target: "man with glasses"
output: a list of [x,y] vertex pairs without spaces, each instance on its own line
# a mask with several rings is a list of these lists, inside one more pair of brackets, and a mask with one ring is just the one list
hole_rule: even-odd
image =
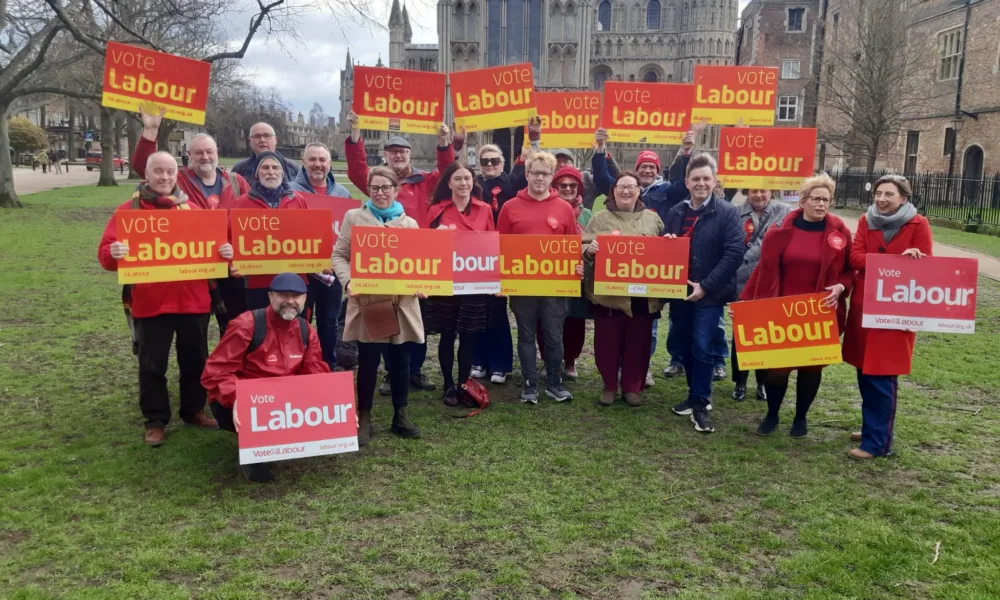
[[[460,145],[464,142],[464,134],[455,135],[453,139],[447,125],[442,123],[438,132],[438,145],[436,155],[436,170],[429,173],[411,166],[411,144],[402,136],[392,136],[383,145],[383,155],[388,167],[393,170],[400,182],[397,200],[403,206],[405,214],[416,220],[421,229],[430,226],[427,216],[430,199],[441,175],[455,159],[455,154],[452,146],[453,142]],[[351,134],[345,141],[345,152],[347,163],[347,175],[351,182],[361,190],[367,190],[368,170],[367,158],[358,123],[358,115],[351,110],[346,117],[351,126]],[[410,349],[410,385],[419,390],[434,390],[434,385],[422,371],[427,349],[425,342],[421,344],[413,343]],[[389,395],[391,391],[388,375],[378,390],[381,395]],[[386,370],[390,371],[391,365],[386,362]]]
[[[518,335],[518,352],[523,376],[522,403],[534,404],[538,402],[536,343],[536,327],[540,326],[544,342],[547,377],[545,394],[559,402],[571,400],[572,396],[562,384],[563,349],[563,324],[567,310],[565,297],[514,296],[509,299],[517,323]],[[526,162],[528,186],[505,204],[500,212],[496,229],[502,234],[576,235],[578,231],[575,214],[571,206],[560,198],[558,193],[551,188],[556,166],[556,157],[544,151],[530,155]]]
[[260,122],[251,126],[249,141],[252,153],[250,157],[237,163],[232,170],[240,175],[252,186],[257,180],[256,176],[259,159],[258,155],[265,152],[275,153],[278,157],[287,182],[293,179],[299,174],[299,166],[285,158],[276,151],[278,141],[273,127],[266,123]]

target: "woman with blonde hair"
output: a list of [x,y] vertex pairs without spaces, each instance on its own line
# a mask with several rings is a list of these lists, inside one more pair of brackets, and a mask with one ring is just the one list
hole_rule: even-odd
[[[759,262],[740,296],[743,301],[822,292],[827,292],[822,305],[836,309],[838,331],[843,331],[846,318],[846,301],[853,285],[854,271],[850,261],[851,233],[842,220],[829,212],[836,185],[828,175],[822,173],[805,180],[800,189],[799,208],[789,213],[780,226],[769,229],[764,238]],[[790,434],[794,439],[807,436],[806,414],[816,397],[822,378],[823,366],[799,367],[796,388],[796,410]],[[765,383],[768,411],[755,433],[765,436],[772,434],[779,422],[779,411],[786,393],[791,369],[773,369],[768,371]]]

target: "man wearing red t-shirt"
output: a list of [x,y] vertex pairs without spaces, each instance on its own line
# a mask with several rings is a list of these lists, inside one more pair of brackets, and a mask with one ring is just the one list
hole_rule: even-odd
[[[563,324],[567,311],[566,298],[552,297],[517,296],[509,299],[518,327],[518,352],[523,376],[522,403],[537,404],[536,326],[540,323],[544,340],[547,377],[545,393],[558,402],[571,400],[572,396],[562,384],[563,345]],[[498,219],[497,230],[502,234],[576,235],[578,231],[575,212],[551,187],[556,166],[556,158],[549,153],[538,152],[527,159],[525,166],[529,186],[503,205]]]

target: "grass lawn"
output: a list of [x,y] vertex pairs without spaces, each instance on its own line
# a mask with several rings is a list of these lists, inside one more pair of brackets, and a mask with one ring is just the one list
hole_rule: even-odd
[[940,227],[933,227],[934,242],[938,242],[977,252],[991,256],[1000,258],[1000,237],[976,233],[972,233]]
[[[846,366],[829,367],[804,440],[789,439],[790,405],[775,436],[753,436],[763,403],[729,401],[730,382],[716,385],[713,436],[701,435],[668,408],[684,394],[681,382],[659,378],[642,408],[596,406],[600,385],[588,343],[572,403],[524,407],[516,399],[520,377],[493,391],[493,406],[474,419],[458,421],[444,415],[435,393],[412,394],[412,414],[424,432],[420,440],[401,440],[389,434],[390,405],[383,397],[376,404],[377,437],[361,453],[280,463],[275,485],[249,487],[236,473],[236,439],[227,433],[170,427],[165,447],[153,450],[143,446],[135,370],[115,277],[96,264],[96,243],[113,207],[126,197],[127,189],[72,188],[24,196],[25,209],[0,212],[0,252],[5,265],[0,288],[0,442],[0,597],[25,600],[56,598],[104,599],[442,598],[508,599],[909,599],[986,600],[1000,597],[1000,374],[995,361],[1000,330],[1000,284],[981,279],[978,333],[973,336],[920,335],[913,375],[901,381],[895,457],[862,465],[847,460],[848,434],[861,424],[854,372]],[[665,367],[663,325],[654,370]],[[439,380],[433,342],[426,370]],[[172,372],[169,387],[176,404],[177,382]]]

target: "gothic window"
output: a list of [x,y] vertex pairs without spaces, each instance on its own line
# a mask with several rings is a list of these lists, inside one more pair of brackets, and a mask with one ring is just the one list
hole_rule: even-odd
[[616,56],[622,56],[623,52],[624,44],[622,40],[619,40],[617,45],[616,52]]
[[648,71],[643,75],[642,79],[644,82],[648,82],[657,83],[658,79],[656,72],[652,71]]
[[600,56],[601,54],[601,45],[599,42],[594,45],[594,56]]
[[599,31],[611,31],[611,4],[609,0],[603,0],[599,6],[598,11],[598,15]]
[[647,6],[646,13],[646,28],[649,30],[660,30],[660,4],[658,0],[650,0]]
[[605,66],[599,66],[594,72],[594,89],[598,91],[602,91],[605,81],[612,79],[612,75],[610,69]]
[[723,52],[723,42],[720,40],[718,40],[716,46],[717,49],[715,53],[721,55]]

